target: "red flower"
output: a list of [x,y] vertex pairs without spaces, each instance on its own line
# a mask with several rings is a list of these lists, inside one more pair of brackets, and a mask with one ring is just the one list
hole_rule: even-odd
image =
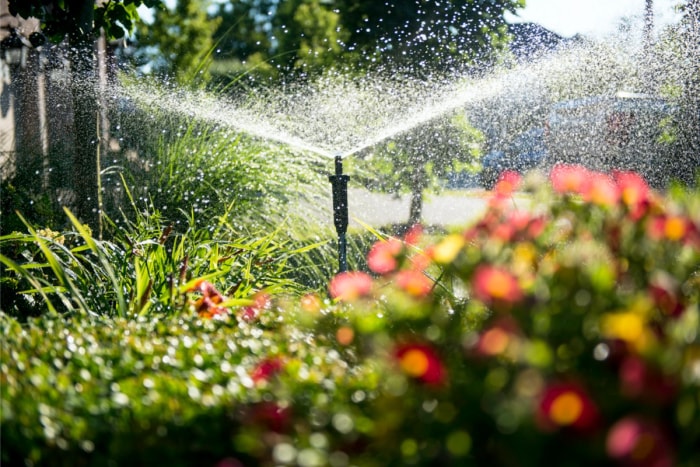
[[551,170],[550,175],[550,179],[554,190],[559,193],[563,194],[568,193],[574,193],[581,194],[587,191],[590,183],[590,172],[585,167],[578,165],[556,164]]
[[372,278],[367,274],[363,272],[342,272],[333,277],[329,285],[329,290],[331,297],[340,301],[353,301],[361,297],[369,295],[372,289]]
[[569,428],[579,431],[587,431],[595,427],[599,418],[596,406],[587,394],[579,385],[567,382],[552,383],[545,388],[539,402],[537,418],[543,427],[550,430],[562,428]]
[[507,270],[498,266],[480,265],[474,273],[472,281],[472,288],[474,297],[488,305],[495,304],[508,304],[517,302],[523,298],[523,292],[515,276]]
[[675,381],[669,376],[664,374],[657,369],[650,367],[641,357],[634,355],[628,355],[621,363],[619,370],[619,375],[621,387],[621,392],[628,397],[637,398],[641,398],[650,403],[659,404],[664,404],[673,401],[677,393],[677,386]]
[[257,318],[261,312],[270,307],[271,300],[269,295],[263,292],[257,292],[253,297],[253,304],[245,307],[241,310],[240,315],[241,319],[247,321],[251,321]]
[[446,375],[446,371],[439,357],[436,352],[432,347],[425,344],[415,343],[400,345],[395,351],[395,357],[397,358],[400,368],[408,375],[430,385],[438,385],[444,382]]
[[255,384],[264,381],[268,381],[273,376],[278,373],[283,369],[284,365],[283,359],[277,356],[263,359],[253,370],[251,373],[251,377]]
[[279,433],[285,432],[289,427],[291,423],[291,409],[288,407],[283,407],[274,402],[263,401],[255,404],[250,407],[250,418],[246,418],[246,422],[250,420],[255,424],[261,425],[267,429]]
[[389,238],[389,239],[376,242],[369,251],[367,261],[370,270],[378,274],[386,274],[394,271],[398,266],[397,256],[401,253],[403,247],[402,242],[395,238]]
[[426,296],[431,292],[433,285],[432,281],[420,271],[416,270],[402,270],[396,274],[396,278],[395,278],[397,286],[412,296],[418,298],[422,298]]
[[630,467],[670,467],[674,465],[674,449],[667,434],[661,427],[654,423],[637,416],[628,416],[615,423],[608,432],[606,443],[606,449],[608,456]]
[[665,273],[657,272],[650,281],[649,292],[656,306],[666,315],[675,318],[680,316],[686,308],[681,296],[680,287],[677,280],[672,275]]
[[651,202],[651,190],[643,177],[636,173],[632,172],[618,171],[614,171],[613,176],[619,190],[621,199],[624,205],[628,207],[631,217],[636,220],[640,219],[647,211]]
[[647,232],[650,237],[655,240],[660,240],[681,241],[685,243],[695,243],[700,244],[700,236],[692,221],[687,217],[680,215],[659,215],[650,220],[647,226]]

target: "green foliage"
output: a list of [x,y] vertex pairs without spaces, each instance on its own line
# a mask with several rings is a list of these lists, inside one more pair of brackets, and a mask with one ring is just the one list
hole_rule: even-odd
[[[178,288],[177,294],[188,306],[175,316],[150,313],[140,317],[45,316],[22,323],[0,314],[2,337],[2,461],[9,464],[100,465],[140,460],[144,463],[254,465],[551,465],[694,465],[700,462],[700,381],[696,370],[700,360],[700,193],[675,189],[663,198],[632,174],[619,174],[615,179],[577,167],[553,172],[552,185],[537,177],[521,185],[532,201],[531,208],[516,211],[510,198],[518,180],[499,186],[484,217],[460,233],[430,239],[412,230],[404,239],[386,238],[369,249],[368,266],[377,276],[356,272],[336,275],[329,285],[332,302],[318,295],[276,295],[256,308],[224,297],[201,277]],[[216,308],[216,319],[202,318]]]
[[293,279],[294,273],[287,264],[288,258],[316,247],[313,243],[295,245],[279,230],[256,234],[250,231],[240,235],[231,225],[230,211],[215,219],[216,226],[199,228],[192,223],[183,228],[165,224],[159,216],[138,214],[136,221],[115,229],[113,241],[96,240],[89,230],[67,211],[74,229],[63,232],[42,229],[38,230],[27,224],[28,234],[17,232],[0,237],[0,261],[3,273],[2,288],[2,308],[4,312],[22,319],[42,312],[124,317],[148,314],[168,315],[180,313],[187,305],[179,291],[193,278],[206,277],[215,284],[219,284],[233,299],[246,298],[259,291],[276,292],[282,289],[289,291],[302,289]]
[[208,18],[207,9],[211,4],[210,0],[178,0],[172,9],[166,8],[157,10],[152,24],[140,24],[135,38],[139,46],[139,60],[149,60],[157,72],[174,78],[178,84],[185,86],[198,86],[205,85],[211,77],[209,71],[214,46],[213,33],[221,22],[219,18]]
[[103,28],[108,38],[121,38],[130,33],[134,30],[135,22],[138,18],[138,7],[142,5],[152,8],[157,8],[161,6],[161,0],[113,0],[106,2],[97,2],[78,0],[69,1],[61,0],[50,0],[48,1],[12,1],[9,5],[11,15],[19,15],[25,18],[32,17],[37,18],[41,21],[43,30],[53,41],[58,42],[62,41],[66,35],[75,34],[76,30],[83,20],[79,15],[81,10],[85,8],[94,8],[93,16],[94,22],[91,31],[83,31],[84,34],[90,34],[96,37]]

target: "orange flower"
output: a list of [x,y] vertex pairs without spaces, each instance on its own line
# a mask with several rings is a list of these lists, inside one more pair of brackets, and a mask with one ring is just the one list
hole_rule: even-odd
[[660,240],[664,239],[674,241],[682,241],[689,242],[694,238],[695,228],[692,222],[684,216],[676,215],[660,215],[653,218],[648,224],[647,231],[650,237],[655,240]]
[[581,194],[587,191],[590,180],[590,172],[585,167],[578,165],[556,164],[551,170],[550,175],[550,179],[554,190],[559,193],[576,193]]
[[503,355],[518,339],[518,330],[517,325],[513,319],[500,319],[481,333],[477,342],[475,349],[478,355],[491,356]]
[[228,309],[219,305],[224,301],[223,295],[209,282],[203,279],[199,279],[186,291],[191,292],[197,292],[201,294],[201,297],[194,301],[190,301],[190,303],[198,314],[202,317],[207,318],[212,318],[216,316],[220,316],[229,313]]
[[545,429],[571,428],[580,431],[588,431],[598,423],[598,411],[593,402],[584,390],[576,384],[566,382],[552,383],[544,389],[539,402],[537,418]]
[[655,423],[638,416],[628,416],[615,423],[608,432],[606,442],[606,450],[609,457],[628,466],[635,467],[672,467],[674,463],[674,449],[667,433]]
[[444,382],[446,375],[446,371],[442,363],[435,350],[431,347],[427,345],[418,343],[400,345],[395,351],[395,355],[398,361],[400,368],[408,375],[430,385],[438,385]]
[[412,296],[418,298],[422,298],[428,295],[432,289],[433,285],[432,281],[425,276],[422,272],[415,270],[404,270],[397,273],[396,278],[396,282],[397,286]]
[[331,297],[340,301],[353,301],[359,298],[369,295],[372,289],[372,278],[367,274],[363,272],[342,272],[333,277],[329,285],[329,290]]
[[311,313],[317,313],[320,311],[322,304],[321,300],[317,294],[313,293],[307,293],[302,297],[300,301],[301,307],[304,311]]
[[390,238],[391,239],[378,241],[373,245],[368,254],[367,261],[370,270],[378,274],[386,274],[394,271],[398,266],[397,256],[401,253],[403,247],[401,242],[398,239]]
[[504,268],[488,265],[480,265],[474,273],[472,281],[472,286],[474,297],[488,305],[496,303],[515,303],[523,298],[523,292],[515,276]]

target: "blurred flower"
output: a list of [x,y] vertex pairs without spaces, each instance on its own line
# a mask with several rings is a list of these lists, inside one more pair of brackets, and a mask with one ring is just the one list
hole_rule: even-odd
[[336,339],[338,343],[344,346],[351,344],[354,339],[354,331],[351,327],[345,326],[341,326],[336,332]]
[[457,256],[465,244],[465,239],[462,235],[456,234],[450,234],[444,238],[441,242],[435,245],[429,250],[429,254],[436,263],[441,264],[447,264],[452,262]]
[[647,226],[647,232],[651,239],[658,240],[683,241],[686,243],[696,242],[700,245],[698,241],[699,236],[697,230],[691,220],[684,216],[678,215],[670,215],[662,214],[651,219]]
[[414,246],[418,244],[423,234],[423,226],[420,224],[415,224],[408,229],[408,230],[404,235],[404,243],[408,245]]
[[281,406],[276,402],[268,401],[264,401],[255,404],[250,407],[250,418],[246,418],[246,422],[251,421],[255,424],[261,425],[267,429],[279,433],[285,432],[290,425],[292,412],[290,408]]
[[479,265],[475,271],[472,280],[472,288],[474,297],[488,305],[497,303],[501,304],[515,303],[523,298],[523,292],[515,276],[507,270],[498,266],[486,265]]
[[631,216],[633,220],[639,220],[647,211],[651,202],[651,190],[643,177],[636,173],[624,171],[614,171],[613,176],[619,190],[621,199],[624,205],[628,207]]
[[634,349],[640,352],[648,348],[655,340],[653,333],[647,326],[646,318],[643,314],[633,310],[614,313],[608,313],[601,316],[600,326],[603,336],[609,339],[618,339],[624,341]]
[[546,386],[541,396],[538,408],[537,418],[544,429],[571,428],[580,431],[588,431],[596,426],[599,416],[598,411],[594,403],[587,394],[579,385],[568,382],[558,382]]
[[584,189],[581,193],[585,201],[601,206],[614,206],[619,200],[620,196],[620,192],[618,187],[609,175],[598,172],[589,172],[589,180]]
[[280,372],[284,366],[284,362],[282,358],[278,356],[273,357],[269,357],[262,360],[251,372],[251,378],[256,384],[264,381],[268,381],[271,377]]
[[378,274],[386,274],[394,271],[398,266],[397,256],[400,254],[403,248],[401,241],[395,238],[388,238],[390,239],[377,241],[370,250],[367,257],[367,262],[370,270]]
[[329,285],[329,290],[331,297],[340,301],[353,301],[361,297],[369,295],[372,289],[372,279],[367,273],[359,272],[342,272],[333,277]]
[[507,170],[501,173],[494,187],[494,191],[497,195],[502,196],[508,196],[512,194],[518,187],[522,181],[522,177],[519,173],[514,171]]
[[608,432],[606,442],[606,449],[608,456],[626,466],[641,467],[670,467],[674,465],[674,449],[668,436],[663,429],[654,422],[642,418],[638,416],[628,416],[615,423]]
[[590,183],[590,173],[588,169],[580,165],[556,164],[550,171],[550,179],[554,190],[558,193],[564,194],[567,193],[574,193],[581,194],[587,191]]
[[619,369],[619,374],[621,391],[625,396],[635,398],[641,398],[650,403],[659,404],[665,404],[674,400],[677,393],[677,384],[670,376],[666,375],[657,369],[652,368],[640,357],[636,355],[628,355],[623,360]]
[[418,298],[422,298],[428,295],[431,291],[434,283],[420,271],[414,270],[402,270],[397,273],[395,279],[397,286],[412,296]]
[[313,293],[307,293],[300,299],[300,303],[302,310],[311,313],[318,313],[322,306],[322,302],[320,298],[317,294]]
[[190,300],[190,304],[201,317],[210,318],[223,315],[230,311],[226,308],[219,305],[224,301],[223,295],[209,282],[203,279],[198,279],[191,287],[187,289],[187,292],[197,292],[201,294],[201,297],[194,301]]
[[485,356],[496,356],[505,354],[517,344],[519,340],[517,323],[511,318],[504,318],[498,320],[493,324],[482,332],[479,337],[475,347],[477,354]]
[[663,271],[655,271],[650,281],[649,292],[655,305],[666,315],[674,318],[679,317],[683,312],[685,308],[681,295],[680,286],[677,280],[670,274]]
[[395,355],[399,363],[400,368],[408,375],[430,385],[437,385],[444,382],[446,375],[446,371],[439,357],[434,349],[429,345],[417,343],[399,345],[395,351]]
[[269,307],[271,303],[271,298],[267,293],[261,292],[257,292],[252,298],[253,302],[252,304],[243,308],[240,313],[240,318],[246,321],[251,321],[257,318],[260,314],[263,311]]

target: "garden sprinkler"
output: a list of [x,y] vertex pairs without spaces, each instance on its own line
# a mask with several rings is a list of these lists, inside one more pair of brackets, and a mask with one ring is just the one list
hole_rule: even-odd
[[332,184],[334,223],[338,236],[339,272],[343,272],[347,271],[347,244],[346,235],[348,224],[348,200],[347,185],[350,177],[343,174],[342,155],[335,155],[335,175],[330,175],[329,179]]

